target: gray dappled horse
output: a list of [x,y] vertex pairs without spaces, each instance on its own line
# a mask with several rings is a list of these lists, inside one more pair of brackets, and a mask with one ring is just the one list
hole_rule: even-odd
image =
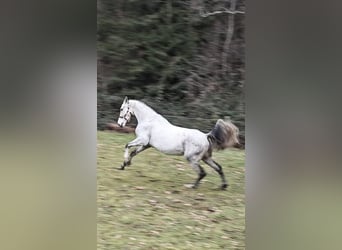
[[[120,169],[122,170],[131,163],[132,158],[149,147],[153,147],[158,150],[166,154],[175,155],[184,155],[187,160],[198,174],[198,177],[192,187],[197,188],[201,179],[205,177],[206,173],[199,163],[202,160],[216,171],[220,176],[222,180],[221,188],[226,189],[228,185],[227,181],[220,165],[212,159],[212,153],[213,149],[223,150],[224,148],[235,146],[239,144],[238,138],[239,130],[232,122],[219,119],[212,130],[206,134],[196,129],[185,128],[173,125],[162,116],[141,101],[133,100],[129,100],[125,97],[120,110],[120,115],[118,121],[118,125],[123,128],[134,114],[138,122],[135,132],[137,137],[132,141],[125,145],[124,161]],[[136,147],[136,149],[129,153],[130,147]]]

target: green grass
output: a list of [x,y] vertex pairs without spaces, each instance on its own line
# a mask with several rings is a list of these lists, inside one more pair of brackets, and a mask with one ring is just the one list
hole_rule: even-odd
[[124,145],[134,138],[133,134],[121,134],[113,132],[98,132],[98,173],[98,249],[104,250],[127,249],[227,249],[245,249],[245,217],[244,184],[244,167],[245,151],[232,149],[214,153],[214,159],[221,164],[230,185],[226,191],[217,190],[221,183],[219,175],[207,165],[201,163],[208,175],[202,180],[198,189],[189,189],[183,185],[193,183],[197,175],[183,157],[165,155],[153,149],[149,149],[136,156],[132,161],[132,165],[127,167],[124,171],[117,170],[123,161]]

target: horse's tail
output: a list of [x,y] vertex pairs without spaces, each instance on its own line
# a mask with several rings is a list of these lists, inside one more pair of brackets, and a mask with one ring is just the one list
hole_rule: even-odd
[[239,134],[239,130],[232,122],[228,121],[223,121],[222,119],[218,119],[214,127],[207,135],[207,137],[212,146],[213,149],[222,150],[228,147],[237,146],[239,145],[239,141],[238,138]]

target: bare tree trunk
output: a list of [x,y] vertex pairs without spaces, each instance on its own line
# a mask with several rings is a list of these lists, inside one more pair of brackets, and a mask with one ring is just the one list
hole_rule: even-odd
[[214,58],[212,60],[214,61],[212,67],[213,78],[217,83],[220,73],[219,75],[220,61],[220,32],[222,27],[221,23],[217,18],[213,25],[213,41],[211,44],[210,52]]
[[[231,67],[229,67],[228,61],[228,57],[230,46],[234,32],[234,25],[235,15],[231,14],[228,14],[228,26],[226,34],[226,38],[223,46],[222,59],[221,64],[222,68],[221,69],[222,77],[225,78],[225,75],[231,72]],[[231,0],[230,9],[230,11],[234,12],[236,8],[236,1],[238,0]]]
[[167,5],[167,20],[169,25],[171,25],[172,21],[173,12],[172,1],[173,0],[168,0]]

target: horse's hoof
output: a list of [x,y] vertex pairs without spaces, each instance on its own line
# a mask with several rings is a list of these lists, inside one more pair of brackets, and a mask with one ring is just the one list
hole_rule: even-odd
[[125,168],[126,167],[122,165],[122,166],[116,169],[120,170],[124,170]]
[[228,184],[222,184],[221,188],[222,190],[226,190],[228,186]]

